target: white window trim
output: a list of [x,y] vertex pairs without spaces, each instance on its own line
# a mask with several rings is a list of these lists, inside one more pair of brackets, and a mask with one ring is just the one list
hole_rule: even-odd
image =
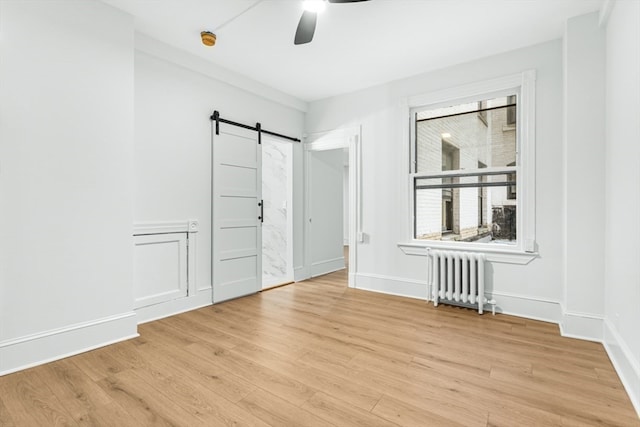
[[519,192],[518,196],[518,240],[516,245],[507,245],[466,242],[451,242],[416,240],[414,236],[413,176],[413,165],[409,164],[408,183],[409,219],[405,242],[398,243],[398,247],[407,255],[427,255],[430,249],[440,249],[473,251],[485,253],[490,261],[520,264],[526,264],[538,256],[535,237],[535,92],[536,70],[527,70],[521,73],[455,87],[410,97],[403,102],[404,116],[409,119],[409,126],[403,137],[410,150],[410,164],[415,158],[415,147],[413,143],[412,110],[419,107],[435,107],[439,104],[451,105],[451,102],[461,103],[475,101],[500,92],[509,92],[518,94],[518,165],[517,184]]

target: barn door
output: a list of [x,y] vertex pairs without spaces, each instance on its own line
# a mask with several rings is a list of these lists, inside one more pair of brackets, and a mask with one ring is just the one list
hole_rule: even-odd
[[257,292],[261,289],[262,235],[261,227],[262,211],[261,147],[258,132],[222,123],[219,126],[219,133],[213,135],[213,184],[212,230],[213,252],[213,303],[243,296]]

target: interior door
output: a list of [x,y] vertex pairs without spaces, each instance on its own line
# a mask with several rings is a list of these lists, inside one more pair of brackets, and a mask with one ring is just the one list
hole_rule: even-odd
[[262,197],[261,168],[261,146],[258,142],[258,132],[222,123],[219,127],[219,134],[213,134],[213,184],[212,230],[213,252],[213,299],[214,303],[258,292],[261,288],[262,257],[261,202]]

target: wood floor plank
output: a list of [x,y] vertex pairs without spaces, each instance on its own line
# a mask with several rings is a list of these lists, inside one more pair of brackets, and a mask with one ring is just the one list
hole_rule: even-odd
[[109,404],[94,408],[80,417],[77,422],[80,427],[119,427],[131,425],[134,421],[131,415],[127,412],[115,401],[111,401]]
[[42,381],[45,382],[51,391],[59,400],[68,413],[76,420],[80,418],[85,414],[97,408],[111,403],[112,399],[90,378],[81,371],[79,371],[69,359],[64,359],[59,361],[39,367],[32,371],[39,376]]
[[0,385],[0,394],[7,409],[16,425],[25,426],[77,426],[77,424],[61,405],[58,399],[38,376],[34,374],[34,370],[15,373],[1,378]]
[[321,391],[353,406],[368,411],[373,408],[382,395],[381,391],[345,382],[342,377],[315,367],[299,363],[297,360],[287,360],[276,354],[251,344],[245,344],[232,350],[232,351],[285,375],[289,375],[317,390]]
[[144,369],[137,369],[136,373],[150,383],[161,382],[172,376],[181,376],[208,389],[215,394],[223,397],[231,402],[237,402],[255,390],[257,386],[222,367],[210,358],[196,357],[184,349],[172,348],[167,348],[154,347],[140,351],[148,359],[149,365]]
[[423,301],[347,288],[347,271],[338,272],[138,326],[140,337],[18,373],[0,377],[0,425],[22,427],[59,425],[82,426],[240,426],[449,426],[640,426],[640,421],[602,345],[561,337],[557,325],[503,315],[479,315],[471,310],[443,305],[436,307]]
[[389,397],[385,395],[380,400],[372,412],[372,413],[397,424],[404,427],[421,427],[426,425],[430,425],[446,427],[459,427],[482,426],[486,426],[486,415],[482,415],[481,419],[477,420],[467,419],[467,423],[459,423],[438,415],[424,408],[417,407]]
[[211,392],[211,390],[196,382],[190,380],[186,380],[180,375],[165,379],[160,383],[163,392],[170,400],[184,409],[192,415],[202,420],[205,425],[210,426],[234,426],[239,425],[261,427],[268,427],[268,425],[256,417],[240,408],[234,403],[227,400],[222,396]]
[[16,425],[12,417],[9,412],[8,408],[5,405],[1,394],[0,397],[0,426],[13,427],[17,426]]
[[324,426],[330,427],[335,425],[315,415],[310,412],[300,408],[277,396],[265,390],[258,389],[239,402],[239,406],[244,408],[253,415],[261,419],[270,426],[287,427],[302,427],[307,426],[311,427]]
[[327,394],[321,392],[317,393],[302,406],[302,408],[337,426],[346,427],[397,427],[398,425],[375,415],[368,411],[349,405],[342,400]]
[[205,358],[212,358],[213,362],[223,366],[231,372],[261,388],[269,390],[274,394],[279,396],[283,399],[297,406],[303,403],[313,395],[317,390],[313,389],[307,385],[287,375],[278,374],[278,372],[246,359],[217,348],[210,343],[196,343],[187,347],[187,351],[191,352],[193,355]]
[[182,408],[181,406],[164,395],[160,384],[150,385],[129,369],[104,379],[97,383],[126,411],[132,416],[131,425],[153,425],[166,426],[189,425],[205,425],[201,420]]
[[85,374],[95,381],[98,381],[112,375],[127,369],[125,365],[120,362],[114,357],[113,349],[112,346],[90,351],[76,356],[70,359],[73,364]]

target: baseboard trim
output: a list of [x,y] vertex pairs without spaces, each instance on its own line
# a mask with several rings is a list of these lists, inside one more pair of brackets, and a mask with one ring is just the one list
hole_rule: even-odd
[[632,403],[639,418],[640,416],[640,361],[634,359],[633,354],[612,323],[606,317],[603,323],[603,345]]
[[337,271],[345,268],[345,262],[344,257],[339,257],[337,258],[331,259],[319,262],[313,263],[310,268],[311,277],[315,277]]
[[39,333],[0,342],[0,375],[4,375],[68,357],[118,342],[137,337],[136,312],[128,312],[121,314],[76,324]]
[[301,267],[294,267],[294,281],[297,282],[303,281],[308,279],[312,277],[311,276],[308,268],[304,266],[299,266]]
[[489,293],[493,299],[497,302],[496,312],[509,315],[558,324],[560,321],[562,312],[560,304],[556,301],[546,299],[533,296],[523,295],[519,295],[498,291],[494,291]]
[[168,317],[189,311],[212,305],[212,291],[210,287],[199,291],[194,295],[181,298],[136,309],[137,319],[138,324],[141,324]]
[[411,298],[418,299],[426,299],[427,289],[426,281],[416,281],[397,277],[366,273],[356,273],[355,278],[355,288],[358,289]]
[[[561,309],[559,303],[554,301],[528,296],[517,295],[501,292],[488,293],[497,301],[497,312],[510,315],[548,322],[559,323],[561,316]],[[367,273],[356,273],[356,288],[359,289],[430,301],[427,289],[427,282],[396,277]]]
[[604,317],[587,313],[564,311],[561,321],[559,323],[561,335],[565,337],[574,338],[602,343],[603,341],[603,318]]

